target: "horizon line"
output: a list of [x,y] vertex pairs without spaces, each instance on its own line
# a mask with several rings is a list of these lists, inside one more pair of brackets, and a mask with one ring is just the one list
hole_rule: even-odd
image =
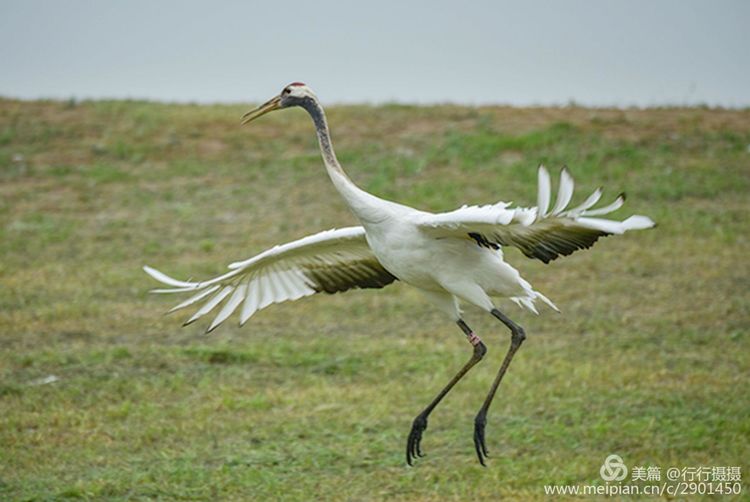
[[[404,101],[396,99],[390,100],[344,100],[332,101],[325,103],[326,108],[350,106],[377,107],[397,106],[414,107],[434,107],[447,106],[472,108],[493,107],[518,108],[570,108],[630,110],[669,109],[701,109],[739,111],[750,111],[750,104],[733,104],[701,102],[690,103],[666,102],[645,104],[631,103],[609,104],[596,104],[570,99],[564,102],[557,101],[543,102],[517,103],[498,101],[464,102],[447,100],[443,101]],[[260,104],[262,100],[257,101],[247,100],[202,100],[168,99],[148,97],[99,96],[95,97],[89,96],[83,97],[74,95],[66,97],[52,96],[26,97],[0,93],[0,99],[5,101],[75,103],[118,101],[123,102],[135,102],[171,105],[208,106],[234,106]]]

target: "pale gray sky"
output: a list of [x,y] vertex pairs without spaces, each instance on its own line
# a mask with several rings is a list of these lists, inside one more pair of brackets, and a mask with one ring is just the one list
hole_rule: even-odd
[[209,102],[259,101],[270,97],[290,81],[301,80],[313,87],[324,102],[366,102],[564,104],[571,100],[588,105],[706,104],[728,106],[750,106],[750,0],[694,1],[690,0],[446,1],[332,1],[324,0],[228,1],[0,0],[0,95],[27,98],[107,97]]

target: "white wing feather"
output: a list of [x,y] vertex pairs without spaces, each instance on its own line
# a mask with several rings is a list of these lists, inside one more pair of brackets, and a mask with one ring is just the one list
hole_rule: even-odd
[[197,302],[219,289],[220,287],[218,284],[213,286],[199,292],[195,295],[191,297],[169,310],[168,313],[176,311],[191,305]]
[[560,181],[556,203],[550,214],[552,216],[557,216],[567,207],[571,200],[574,188],[574,181],[567,168],[568,167],[564,167],[561,172]]
[[568,217],[574,217],[582,213],[595,205],[599,201],[601,197],[603,192],[601,187],[599,187],[580,205],[567,211]]
[[538,167],[538,179],[537,216],[537,220],[540,220],[546,217],[551,197],[551,182],[549,173],[543,164]]
[[567,169],[563,167],[557,199],[552,210],[548,213],[551,192],[549,174],[544,166],[540,166],[538,174],[539,186],[537,199],[539,207],[527,208],[512,208],[506,203],[482,206],[463,207],[454,211],[440,214],[418,213],[415,223],[427,234],[437,237],[457,237],[474,239],[479,245],[495,248],[508,245],[519,248],[526,256],[539,259],[545,263],[578,250],[590,247],[600,237],[632,230],[651,228],[656,224],[646,216],[632,216],[623,221],[595,218],[590,217],[611,213],[620,208],[625,200],[624,194],[619,195],[613,203],[598,209],[590,209],[601,198],[601,189],[597,189],[579,206],[571,210],[565,211],[573,195],[574,181]]
[[349,227],[321,232],[292,242],[274,247],[244,261],[231,263],[230,272],[209,280],[198,282],[180,281],[148,266],[143,270],[159,282],[173,287],[153,290],[158,293],[172,293],[195,292],[195,294],[170,310],[172,312],[200,302],[205,302],[185,324],[193,323],[226,301],[209,326],[208,331],[215,329],[240,307],[240,321],[243,325],[254,313],[273,303],[294,300],[320,292],[334,293],[354,288],[380,288],[397,279],[383,268],[368,246],[363,227]]

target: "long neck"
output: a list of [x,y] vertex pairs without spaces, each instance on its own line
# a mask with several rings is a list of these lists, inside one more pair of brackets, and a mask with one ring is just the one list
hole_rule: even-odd
[[374,220],[379,219],[378,208],[385,202],[357,187],[347,175],[337,160],[332,144],[326,118],[323,108],[317,100],[312,98],[304,101],[302,106],[310,115],[314,123],[322,156],[327,172],[335,187],[345,200],[352,211],[362,220]]

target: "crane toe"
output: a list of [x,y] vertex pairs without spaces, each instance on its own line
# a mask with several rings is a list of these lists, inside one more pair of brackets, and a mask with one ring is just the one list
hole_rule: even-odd
[[413,465],[413,461],[415,458],[424,456],[421,450],[421,442],[423,433],[427,427],[427,417],[422,414],[417,416],[413,422],[412,427],[407,440],[406,457],[407,463],[409,466]]
[[476,451],[479,461],[482,466],[486,466],[485,460],[489,455],[486,446],[485,437],[486,413],[480,412],[475,419],[474,434],[473,438]]

